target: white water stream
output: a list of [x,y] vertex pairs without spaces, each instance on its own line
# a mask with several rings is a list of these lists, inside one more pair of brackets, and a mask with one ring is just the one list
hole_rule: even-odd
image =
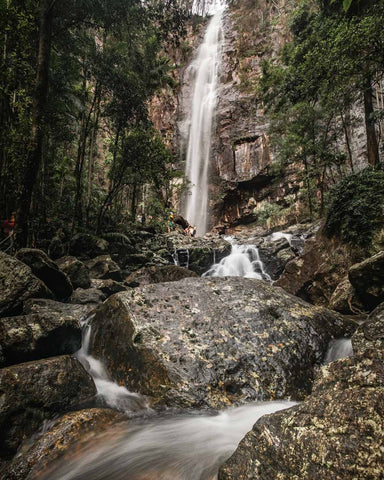
[[271,278],[265,270],[263,263],[260,258],[258,249],[255,245],[243,244],[244,245],[239,244],[231,237],[226,237],[226,240],[230,242],[232,247],[230,255],[224,258],[218,263],[214,264],[203,276],[223,277],[230,276],[252,278],[271,281]]
[[[208,209],[208,180],[211,146],[212,129],[217,99],[217,87],[221,58],[222,21],[225,8],[219,0],[209,2],[210,11],[215,10],[215,14],[209,23],[202,43],[198,51],[197,57],[192,63],[189,68],[194,74],[193,96],[190,114],[190,121],[185,174],[190,183],[188,195],[186,196],[184,214],[189,223],[196,226],[198,236],[203,236],[207,232]],[[208,5],[203,2],[205,11]]]

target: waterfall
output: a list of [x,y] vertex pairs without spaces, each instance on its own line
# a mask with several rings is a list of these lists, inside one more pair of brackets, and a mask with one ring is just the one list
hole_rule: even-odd
[[325,354],[324,364],[327,364],[339,359],[341,359],[353,355],[352,342],[350,338],[342,338],[338,339],[334,339],[330,341],[326,355]]
[[235,240],[231,237],[226,237],[232,246],[230,255],[223,258],[220,262],[213,265],[203,276],[225,277],[226,276],[239,276],[249,278],[253,278],[271,281],[271,278],[265,270],[259,254],[258,248],[254,245],[250,245],[246,244],[242,245],[237,244]]
[[220,1],[209,1],[210,8],[219,8],[208,24],[204,39],[200,47],[196,58],[189,68],[193,71],[194,75],[193,95],[190,115],[190,119],[186,167],[185,174],[190,183],[189,190],[185,203],[184,216],[191,224],[196,226],[198,236],[203,236],[207,232],[208,209],[208,179],[211,145],[212,128],[216,103],[218,78],[221,58],[221,39],[222,21],[224,8]]

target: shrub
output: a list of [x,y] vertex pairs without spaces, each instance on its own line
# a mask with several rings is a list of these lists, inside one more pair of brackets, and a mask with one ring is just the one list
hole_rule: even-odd
[[383,227],[384,221],[383,215],[384,199],[384,172],[381,170],[375,170],[371,168],[367,168],[357,173],[352,174],[347,177],[330,190],[327,201],[327,212],[325,228],[325,233],[329,236],[338,237],[344,242],[367,250],[371,244],[373,235],[379,228]]

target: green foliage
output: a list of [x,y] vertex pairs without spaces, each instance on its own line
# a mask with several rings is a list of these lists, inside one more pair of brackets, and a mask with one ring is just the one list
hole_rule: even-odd
[[367,249],[372,241],[372,237],[376,229],[383,225],[384,205],[384,171],[367,168],[358,173],[350,175],[343,180],[329,192],[325,230],[328,235],[338,237],[343,241],[352,245]]

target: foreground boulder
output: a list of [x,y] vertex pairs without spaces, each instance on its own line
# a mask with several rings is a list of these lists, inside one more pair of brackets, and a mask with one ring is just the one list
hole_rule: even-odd
[[47,431],[31,445],[24,447],[13,460],[3,473],[8,480],[22,480],[26,478],[35,478],[42,472],[47,473],[46,469],[48,465],[55,462],[68,452],[73,452],[74,447],[78,448],[80,444],[84,444],[96,435],[117,422],[124,420],[124,416],[118,412],[108,409],[93,408],[69,413],[57,420]]
[[87,266],[82,262],[76,258],[71,256],[66,256],[57,260],[56,262],[59,267],[63,272],[67,274],[71,282],[74,289],[81,288],[85,289],[91,287],[91,282],[89,270]]
[[348,272],[348,278],[366,307],[370,310],[374,308],[380,303],[384,301],[384,250],[360,263],[353,265]]
[[243,278],[211,278],[188,278],[177,282],[154,284],[112,296],[98,309],[93,320],[91,348],[92,354],[104,362],[111,376],[134,391],[154,397],[155,401],[177,406],[216,407],[261,398],[280,398],[291,395],[297,398],[309,391],[316,365],[322,361],[329,340],[334,336],[341,336],[347,329],[341,317],[330,311],[310,305],[262,281]]
[[15,452],[21,441],[34,432],[41,424],[43,420],[87,400],[95,395],[96,389],[92,379],[76,358],[69,356],[61,356],[32,362],[24,363],[10,367],[0,369],[0,430],[2,434],[0,438],[0,450],[3,455]]
[[46,253],[38,249],[23,248],[17,252],[16,257],[21,261],[30,267],[34,275],[44,282],[47,286],[54,294],[59,299],[67,299],[71,294],[73,290],[72,285],[68,277],[64,272],[60,270],[56,263],[51,260]]
[[21,312],[23,302],[29,298],[34,297],[52,297],[52,294],[43,282],[34,275],[29,267],[15,258],[0,251],[0,315],[16,314]]
[[384,306],[373,313],[365,324],[361,326],[353,337],[354,356],[334,362],[323,368],[315,382],[312,394],[300,405],[289,410],[266,416],[259,420],[243,440],[234,454],[222,468],[219,476],[220,480],[239,480],[246,479],[269,480],[273,479],[286,480],[298,479],[307,480],[341,479],[346,480],[362,479],[371,480],[382,478],[384,455],[384,311]]
[[155,283],[178,281],[184,278],[193,277],[199,277],[196,273],[186,268],[173,265],[168,265],[166,266],[155,266],[143,268],[131,274],[125,281],[128,286],[133,287]]

